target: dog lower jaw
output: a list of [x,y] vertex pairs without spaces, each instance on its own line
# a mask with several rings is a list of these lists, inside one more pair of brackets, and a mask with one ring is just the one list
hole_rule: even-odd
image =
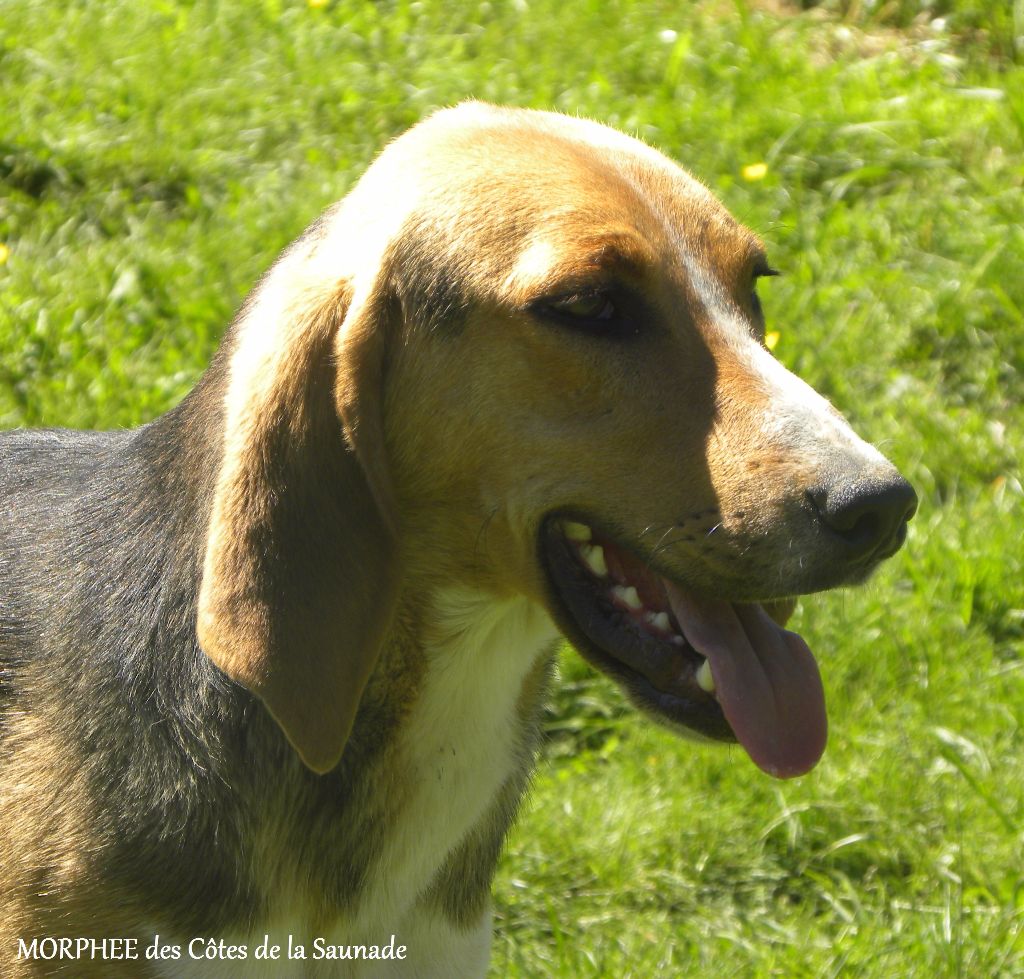
[[[697,595],[654,572],[646,562],[607,539],[599,539],[587,524],[551,517],[543,529],[541,549],[559,622],[585,658],[618,682],[636,706],[677,731],[682,727],[712,741],[740,741],[756,764],[768,773],[781,778],[805,773],[820,759],[828,733],[821,682],[813,656],[798,635],[784,631],[758,603],[737,605]],[[787,603],[779,603],[771,610],[784,620]]]
[[549,584],[554,616],[562,630],[588,662],[617,682],[633,705],[675,731],[686,731],[707,740],[733,742],[735,738],[708,684],[706,660],[695,651],[678,629],[657,575],[638,573],[637,567],[624,568],[620,550],[597,543],[588,525],[552,518],[541,533],[541,553]]

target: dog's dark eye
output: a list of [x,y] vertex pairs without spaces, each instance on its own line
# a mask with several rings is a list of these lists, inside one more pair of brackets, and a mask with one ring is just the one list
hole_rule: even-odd
[[761,278],[778,276],[782,273],[766,264],[756,267],[751,278],[753,278],[750,301],[754,313],[758,320],[763,323],[764,319],[763,310],[757,290],[757,281]]
[[755,286],[751,292],[751,302],[752,308],[757,319],[763,321],[764,317],[761,301]]
[[538,299],[528,307],[533,314],[545,320],[584,335],[612,340],[625,340],[640,335],[643,324],[650,320],[650,313],[645,302],[632,288],[619,284],[597,285]]
[[581,321],[592,321],[596,323],[609,323],[617,318],[618,312],[614,303],[606,294],[599,292],[594,292],[563,297],[547,304],[549,310],[557,315]]
[[782,274],[780,271],[766,264],[757,265],[752,274],[753,281],[755,286],[759,279],[767,277],[777,277]]

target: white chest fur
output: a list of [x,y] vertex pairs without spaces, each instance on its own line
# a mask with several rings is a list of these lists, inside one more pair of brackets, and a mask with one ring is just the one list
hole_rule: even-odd
[[445,858],[487,811],[499,789],[522,762],[517,709],[527,675],[558,634],[544,610],[523,598],[496,601],[470,589],[451,589],[437,596],[423,689],[400,736],[394,760],[395,768],[408,782],[406,802],[370,879],[374,881],[363,907],[369,920],[387,920],[407,906],[425,889]]
[[[426,645],[427,662],[422,687],[386,763],[393,774],[398,811],[387,814],[389,828],[379,855],[367,872],[368,885],[353,916],[319,928],[304,909],[300,887],[285,895],[272,919],[257,924],[250,935],[231,937],[228,942],[249,947],[246,975],[361,977],[377,976],[454,977],[482,976],[486,971],[490,945],[490,912],[470,930],[457,928],[437,911],[418,902],[449,855],[484,816],[501,788],[523,762],[519,708],[526,678],[558,634],[545,610],[522,598],[499,601],[469,589],[449,589],[437,595]],[[252,952],[268,933],[276,944],[303,943],[312,956],[315,938],[328,946],[386,945],[393,934],[398,945],[406,945],[406,958],[401,962],[253,961]],[[233,976],[238,963],[181,961],[163,964],[160,975]]]

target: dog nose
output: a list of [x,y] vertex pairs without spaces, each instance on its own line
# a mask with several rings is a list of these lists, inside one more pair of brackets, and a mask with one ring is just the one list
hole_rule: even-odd
[[821,522],[830,533],[845,543],[849,558],[856,559],[869,556],[878,560],[892,556],[906,539],[907,524],[917,510],[918,498],[912,486],[897,473],[890,477],[865,481],[845,482],[811,490],[807,494]]

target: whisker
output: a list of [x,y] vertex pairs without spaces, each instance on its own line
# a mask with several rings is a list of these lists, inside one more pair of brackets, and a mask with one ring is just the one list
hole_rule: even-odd
[[[664,534],[657,544],[652,550],[649,557],[648,566],[650,566],[650,561],[669,548],[677,544],[692,541],[693,536],[683,533],[683,528],[670,528],[670,530]],[[667,539],[672,529],[678,530],[679,534],[671,539]]]

